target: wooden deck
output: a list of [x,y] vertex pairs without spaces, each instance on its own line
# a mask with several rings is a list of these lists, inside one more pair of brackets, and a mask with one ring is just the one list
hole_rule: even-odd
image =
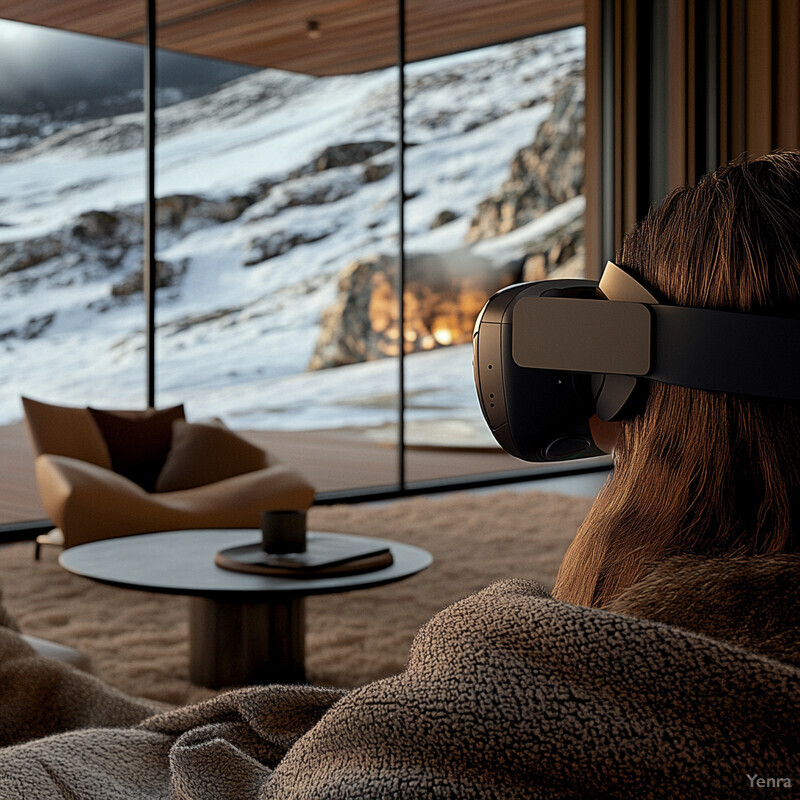
[[[360,489],[370,487],[391,486],[397,482],[398,456],[395,447],[370,442],[362,437],[337,431],[252,431],[245,436],[303,472],[320,492]],[[38,498],[33,467],[33,455],[23,423],[0,427],[0,524],[41,519],[46,516]],[[430,481],[439,479],[513,470],[531,467],[499,450],[459,448],[411,448],[406,449],[406,482]]]

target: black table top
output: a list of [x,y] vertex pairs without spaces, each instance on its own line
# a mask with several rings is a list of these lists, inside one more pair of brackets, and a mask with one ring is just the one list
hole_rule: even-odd
[[120,537],[92,542],[66,549],[60,555],[59,562],[62,567],[77,575],[115,586],[152,592],[207,597],[234,595],[242,601],[248,594],[264,599],[265,595],[307,595],[333,593],[378,586],[406,578],[429,567],[434,559],[428,551],[408,544],[362,536],[338,535],[376,546],[389,546],[394,559],[393,565],[374,571],[348,575],[300,579],[235,572],[218,567],[213,560],[218,550],[260,542],[261,532],[257,530],[211,529],[161,532]]

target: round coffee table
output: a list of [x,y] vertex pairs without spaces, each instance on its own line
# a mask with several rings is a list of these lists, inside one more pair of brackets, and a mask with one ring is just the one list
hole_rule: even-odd
[[288,578],[231,571],[215,566],[214,557],[219,550],[259,542],[262,534],[257,530],[212,529],[175,531],[133,535],[91,542],[67,549],[58,557],[61,566],[74,574],[114,586],[159,593],[190,596],[190,676],[193,683],[214,688],[261,683],[305,681],[305,617],[304,600],[306,596],[364,589],[399,581],[427,568],[434,559],[426,550],[406,544],[367,537],[335,534],[374,546],[389,546],[394,564],[374,571],[318,578]]

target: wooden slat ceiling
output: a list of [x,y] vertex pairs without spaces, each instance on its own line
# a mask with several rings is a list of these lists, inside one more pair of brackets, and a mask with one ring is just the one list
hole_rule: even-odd
[[[397,61],[397,0],[164,0],[159,0],[157,45],[166,49],[261,67],[273,67],[315,75],[332,75],[367,71],[392,65]],[[584,23],[584,0],[406,0],[406,54],[409,62],[471,49]],[[0,18],[136,43],[144,42],[145,1],[124,0],[0,0]],[[309,22],[318,25],[319,38],[308,37]]]

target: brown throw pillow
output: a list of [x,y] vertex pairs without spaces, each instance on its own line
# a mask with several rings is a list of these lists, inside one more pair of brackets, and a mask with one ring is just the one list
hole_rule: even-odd
[[46,454],[66,456],[98,465],[111,470],[112,462],[108,448],[98,427],[88,409],[47,404],[27,397],[21,397],[28,431],[36,455]]
[[130,479],[149,492],[154,491],[157,478],[172,444],[172,424],[175,420],[184,418],[184,407],[181,405],[159,410],[133,411],[89,409],[107,445],[114,471]]
[[188,423],[182,420],[178,420],[173,423],[172,447],[156,483],[156,492],[168,492],[192,488],[212,483],[237,475],[261,469],[267,466],[266,452],[247,441],[220,423]]

